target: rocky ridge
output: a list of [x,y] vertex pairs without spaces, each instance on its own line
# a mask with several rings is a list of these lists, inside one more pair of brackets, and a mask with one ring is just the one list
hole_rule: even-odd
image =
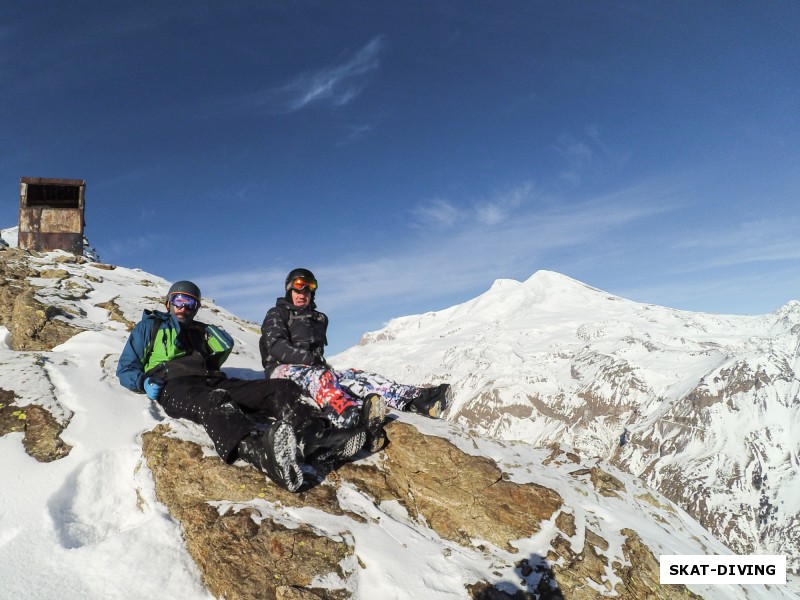
[[[377,527],[394,518],[381,506],[388,502],[400,502],[415,528],[429,528],[449,544],[444,554],[475,552],[475,540],[483,540],[477,551],[492,557],[497,573],[512,571],[528,590],[510,593],[488,581],[474,581],[463,592],[474,598],[594,598],[611,595],[622,598],[700,598],[682,586],[659,586],[658,559],[634,529],[622,528],[617,533],[623,540],[618,555],[601,533],[595,517],[588,524],[557,492],[542,485],[513,482],[491,459],[466,453],[448,440],[420,433],[413,425],[395,420],[388,427],[391,443],[380,457],[341,465],[333,474],[310,471],[317,481],[299,494],[289,494],[266,481],[250,468],[227,468],[214,457],[204,456],[201,448],[174,435],[163,424],[144,436],[144,456],[155,478],[158,497],[183,524],[189,550],[201,569],[211,592],[230,599],[266,597],[341,598],[352,596],[353,572],[362,567],[348,522]],[[596,466],[582,468],[578,458],[556,446],[538,456],[538,468],[562,468],[589,497],[619,499],[638,492],[636,501],[645,512],[675,511],[633,483],[633,491],[620,480]],[[515,548],[520,539],[542,534],[544,526],[551,528],[552,546],[546,556],[519,553]],[[335,529],[304,523],[286,524],[293,509],[321,510],[338,523]],[[322,590],[314,585],[325,572],[340,586]],[[259,557],[244,574],[240,554]],[[357,507],[349,496],[359,494],[366,503]]]

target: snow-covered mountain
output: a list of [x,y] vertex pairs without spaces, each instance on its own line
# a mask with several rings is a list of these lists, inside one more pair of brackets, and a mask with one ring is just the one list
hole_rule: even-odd
[[[794,579],[788,586],[658,586],[658,563],[660,554],[727,554],[729,550],[675,504],[608,462],[575,454],[567,443],[539,449],[528,443],[499,441],[460,424],[403,413],[389,426],[390,445],[385,451],[348,464],[299,495],[280,490],[247,464],[223,465],[200,426],[166,418],[154,403],[119,386],[113,373],[129,329],[144,309],[158,307],[170,283],[145,272],[106,265],[61,253],[29,254],[12,247],[0,250],[0,600],[76,600],[292,598],[419,599],[558,598],[554,585],[568,598],[693,598],[755,600],[798,598]],[[236,317],[206,298],[198,318],[224,327],[236,339],[236,349],[225,368],[229,375],[247,378],[261,377],[257,326]],[[409,384],[451,377],[457,389],[455,414],[468,415],[466,391],[476,386],[472,372],[422,372],[402,367],[398,372]],[[400,350],[410,358],[426,354],[441,365],[449,346],[436,333]],[[488,359],[487,370],[499,369]]]
[[773,313],[760,316],[728,316],[687,312],[625,300],[553,272],[539,271],[526,281],[499,280],[482,296],[446,310],[395,319],[380,331],[365,334],[358,345],[332,358],[336,366],[358,365],[401,379],[429,382],[452,381],[456,397],[447,417],[484,435],[504,440],[521,440],[540,447],[556,442],[573,445],[582,456],[604,459],[642,480],[681,506],[733,549],[741,553],[786,554],[793,569],[800,569],[800,354],[800,303],[793,301]]

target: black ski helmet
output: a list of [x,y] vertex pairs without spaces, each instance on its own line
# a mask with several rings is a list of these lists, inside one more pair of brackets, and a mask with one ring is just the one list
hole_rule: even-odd
[[[291,301],[291,283],[294,279],[299,278],[309,279],[315,282],[317,281],[315,276],[310,270],[303,268],[295,268],[286,276],[285,283],[285,296],[286,300]],[[314,296],[316,291],[311,291],[312,299]]]
[[288,292],[290,288],[290,284],[294,279],[299,278],[309,279],[316,282],[316,278],[313,273],[309,270],[304,268],[297,268],[290,271],[285,280],[285,288]]
[[184,280],[175,283],[170,287],[165,300],[166,304],[169,304],[170,299],[173,294],[186,294],[196,299],[200,304],[201,300],[201,291],[197,285],[190,281]]

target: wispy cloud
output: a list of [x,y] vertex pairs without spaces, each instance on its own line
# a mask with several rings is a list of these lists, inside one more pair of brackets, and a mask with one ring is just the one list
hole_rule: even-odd
[[490,226],[499,224],[515,216],[523,206],[527,202],[532,199],[534,191],[532,183],[526,183],[517,187],[506,193],[501,194],[490,200],[479,204],[476,208],[477,219],[479,222]]
[[420,204],[412,210],[412,218],[416,228],[448,229],[457,226],[483,225],[496,226],[510,219],[515,217],[520,208],[533,199],[534,189],[532,183],[524,183],[508,191],[500,193],[489,199],[481,200],[465,206],[443,198],[436,198]]
[[448,200],[440,198],[435,198],[427,202],[419,205],[412,210],[412,214],[415,224],[420,227],[445,228],[451,227],[464,218],[464,212]]
[[800,227],[800,218],[761,219],[738,223],[726,228],[695,230],[682,236],[674,245],[676,251],[688,251],[701,258],[683,262],[682,272],[696,271],[710,268],[727,267],[762,262],[795,261],[800,259],[800,240],[797,236],[797,232]]
[[597,127],[589,126],[580,137],[565,133],[558,137],[554,149],[562,158],[566,165],[559,175],[561,180],[569,186],[574,187],[580,185],[586,176],[595,173],[600,170],[616,169],[625,162],[626,157],[617,153],[605,143]]
[[337,145],[343,146],[355,141],[359,139],[373,130],[373,125],[364,124],[362,125],[352,125],[348,127],[349,132],[344,140]]
[[[322,258],[313,268],[320,280],[326,309],[355,319],[358,306],[382,307],[386,317],[418,310],[420,306],[484,289],[496,278],[526,278],[540,268],[552,268],[553,254],[566,249],[598,255],[612,232],[670,209],[669,202],[639,203],[643,190],[633,189],[579,203],[538,207],[532,185],[525,183],[488,201],[461,209],[455,203],[440,199],[427,203],[416,211],[416,216],[426,215],[428,229],[422,230],[420,222],[401,247],[356,255],[337,254]],[[285,272],[263,270],[257,273],[245,272],[206,277],[202,284],[223,304],[244,316],[264,308],[266,299],[272,300],[279,291]]]
[[120,260],[126,257],[134,256],[139,252],[159,245],[163,243],[165,236],[158,234],[150,233],[135,237],[129,237],[124,239],[112,240],[106,246],[109,253],[114,259],[114,261]]
[[324,105],[336,107],[345,106],[358,97],[366,84],[366,77],[380,68],[380,56],[384,44],[382,36],[377,36],[357,52],[340,63],[316,70],[300,74],[281,86],[260,91],[238,99],[237,104],[276,113],[292,113],[313,105]]
[[[799,298],[797,294],[787,295],[787,282],[796,282],[800,285],[800,270],[794,262],[781,269],[774,270],[748,269],[738,269],[733,272],[722,272],[693,277],[670,277],[648,285],[624,287],[615,291],[622,296],[635,301],[652,302],[652,298],[658,298],[659,305],[713,313],[750,314],[765,314],[773,311],[791,300]],[[743,310],[743,306],[750,307]]]
[[366,75],[380,67],[379,55],[383,44],[381,37],[376,37],[352,57],[344,63],[299,76],[277,91],[279,95],[286,96],[286,108],[291,112],[301,109],[313,103],[329,103],[336,106],[346,105],[359,95],[363,85],[361,79]]
[[567,168],[560,174],[561,178],[569,184],[574,185],[579,184],[584,171],[591,165],[593,157],[593,152],[587,143],[568,135],[560,135],[554,150],[564,159],[567,164]]

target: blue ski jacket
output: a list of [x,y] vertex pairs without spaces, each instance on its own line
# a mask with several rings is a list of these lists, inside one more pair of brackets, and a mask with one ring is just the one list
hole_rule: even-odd
[[[145,310],[140,321],[132,331],[120,356],[116,373],[121,385],[134,391],[143,392],[143,382],[148,375],[157,370],[161,379],[168,379],[169,365],[180,365],[180,369],[172,369],[180,375],[224,375],[218,370],[228,357],[234,346],[233,338],[221,328],[196,321],[191,322],[192,333],[198,334],[203,340],[201,347],[185,348],[179,336],[181,332],[181,325],[175,316],[165,312]],[[180,361],[185,357],[198,359],[190,361]]]

